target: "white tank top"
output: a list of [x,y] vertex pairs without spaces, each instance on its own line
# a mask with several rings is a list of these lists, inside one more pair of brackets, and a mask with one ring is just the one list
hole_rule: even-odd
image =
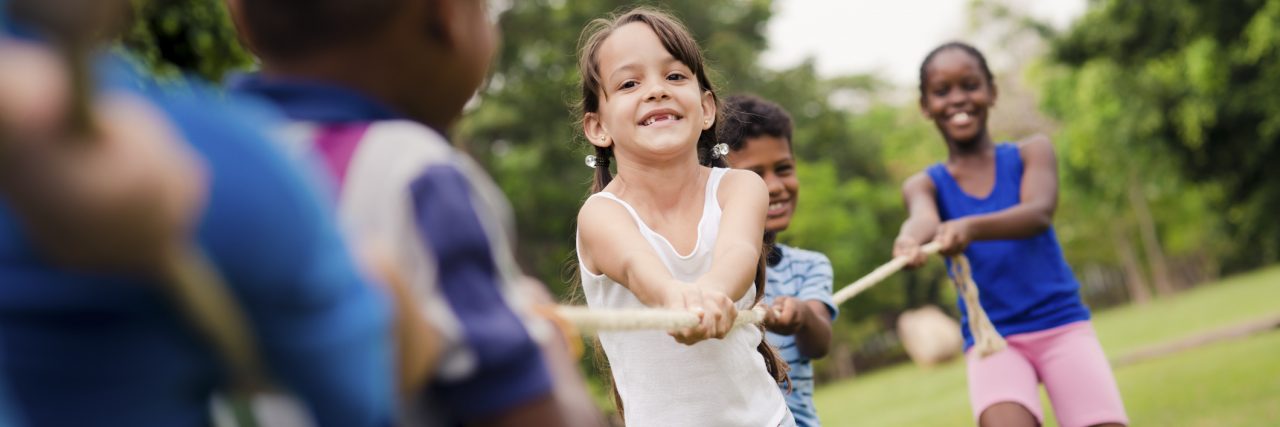
[[[768,372],[763,358],[756,349],[763,337],[758,327],[747,325],[735,328],[722,340],[706,340],[690,346],[678,343],[665,331],[600,332],[599,339],[608,359],[616,386],[622,399],[626,426],[632,427],[659,426],[793,426],[794,422],[779,389]],[[631,215],[643,235],[675,279],[691,283],[709,271],[721,218],[721,210],[716,196],[719,184],[727,169],[717,168],[712,170],[706,186],[703,214],[697,226],[698,238],[692,253],[680,255],[666,238],[649,228],[630,205],[611,193],[602,191],[591,196],[610,199],[622,205]],[[625,287],[608,277],[590,272],[582,265],[580,257],[579,262],[584,294],[591,309],[629,309],[646,307]],[[754,287],[734,304],[739,309],[751,309],[756,293]]]

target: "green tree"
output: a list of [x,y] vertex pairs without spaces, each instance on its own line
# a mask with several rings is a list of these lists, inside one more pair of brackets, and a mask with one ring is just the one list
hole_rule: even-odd
[[1091,3],[1089,12],[1066,33],[1054,40],[1053,60],[1067,69],[1066,73],[1048,84],[1047,90],[1063,102],[1051,101],[1049,108],[1073,121],[1095,120],[1076,131],[1077,141],[1101,140],[1092,147],[1113,144],[1123,149],[1099,150],[1081,149],[1074,157],[1092,156],[1091,164],[1106,162],[1129,163],[1133,158],[1121,150],[1140,150],[1157,162],[1128,165],[1153,205],[1154,215],[1178,223],[1177,231],[1164,231],[1162,237],[1188,247],[1188,241],[1210,239],[1216,229],[1214,217],[1222,218],[1228,243],[1213,242],[1228,251],[1223,267],[1230,272],[1280,260],[1280,225],[1271,219],[1280,205],[1280,169],[1270,166],[1280,160],[1280,100],[1266,95],[1280,90],[1280,0],[1232,0],[1216,2],[1174,1],[1097,1]]
[[135,0],[132,24],[121,37],[121,44],[155,74],[161,76],[175,76],[181,74],[195,75],[212,82],[219,82],[227,72],[248,68],[252,63],[252,58],[240,45],[222,0]]

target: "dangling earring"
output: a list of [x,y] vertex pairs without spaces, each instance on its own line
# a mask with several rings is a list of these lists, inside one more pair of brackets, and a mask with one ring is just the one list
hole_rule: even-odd
[[711,153],[713,157],[718,158],[724,158],[729,152],[729,146],[725,143],[720,143],[715,145],[711,149]]

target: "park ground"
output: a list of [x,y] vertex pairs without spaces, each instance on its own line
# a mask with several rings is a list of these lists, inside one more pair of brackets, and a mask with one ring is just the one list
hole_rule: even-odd
[[[1142,306],[1127,306],[1096,313],[1092,322],[1111,361],[1133,426],[1280,426],[1280,328],[1248,328],[1248,324],[1271,323],[1280,315],[1280,267],[1272,267],[1210,283]],[[929,369],[904,364],[818,387],[815,398],[821,420],[825,426],[957,426],[972,425],[963,362],[958,359]],[[1057,426],[1042,388],[1046,426]],[[1242,327],[1257,330],[1242,337],[1227,338]]]

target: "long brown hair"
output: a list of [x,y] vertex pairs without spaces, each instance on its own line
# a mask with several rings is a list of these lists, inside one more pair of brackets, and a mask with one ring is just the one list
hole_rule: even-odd
[[[600,48],[608,37],[617,29],[628,24],[637,22],[646,24],[654,31],[666,50],[674,57],[690,68],[697,80],[702,91],[709,92],[718,107],[720,102],[711,83],[699,46],[689,31],[678,19],[667,13],[648,7],[638,7],[603,18],[599,18],[589,22],[582,32],[579,42],[579,68],[581,79],[582,98],[577,107],[581,115],[598,112],[602,95],[600,74],[597,56]],[[710,128],[702,131],[697,142],[697,151],[700,164],[711,167],[729,167],[725,159],[711,155],[712,147],[717,143],[716,130],[720,122],[720,108],[717,108],[717,117]],[[613,177],[610,171],[612,148],[595,147],[596,163],[590,194],[601,191],[609,184]],[[769,374],[779,383],[787,382],[787,364],[763,338],[757,349],[764,358]],[[764,297],[766,251],[762,251],[757,265],[755,278],[756,304]],[[620,414],[624,411],[621,400],[609,374],[614,401]],[[596,360],[607,375],[607,359],[596,345]]]

